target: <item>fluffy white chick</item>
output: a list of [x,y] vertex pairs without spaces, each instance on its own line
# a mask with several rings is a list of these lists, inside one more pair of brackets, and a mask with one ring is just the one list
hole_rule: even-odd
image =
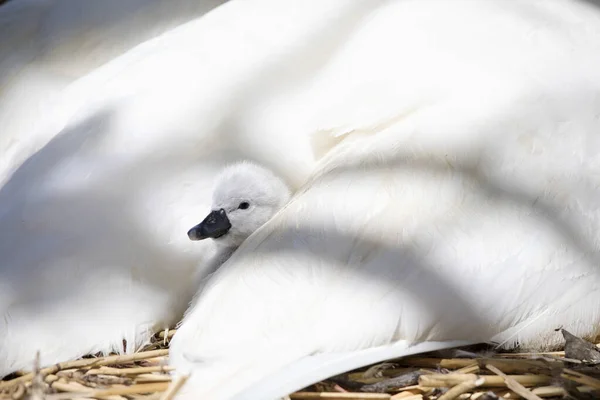
[[245,161],[227,166],[216,178],[213,191],[211,212],[197,225],[188,230],[188,238],[195,241],[211,238],[218,247],[217,253],[212,261],[209,273],[214,272],[240,246],[243,241],[264,224],[290,199],[290,190],[284,181],[268,169],[251,162]]

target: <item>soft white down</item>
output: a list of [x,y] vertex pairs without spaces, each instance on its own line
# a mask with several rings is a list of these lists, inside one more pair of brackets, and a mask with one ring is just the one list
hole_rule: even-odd
[[[214,275],[171,343],[171,362],[181,374],[192,373],[179,397],[184,398],[237,399],[276,399],[323,378],[370,362],[467,342],[493,341],[500,345],[544,349],[562,343],[559,326],[588,338],[600,332],[600,59],[600,10],[596,4],[573,1],[425,1],[369,2],[371,9],[352,21],[331,22],[326,34],[313,23],[314,35],[292,50],[289,65],[314,65],[323,43],[344,36],[300,87],[278,86],[280,103],[274,113],[296,98],[296,115],[312,135],[315,152],[323,156],[310,179],[296,193],[286,207],[244,243]],[[271,9],[273,2],[250,2],[256,15],[264,15],[260,28],[274,32],[298,10]],[[321,2],[343,13],[361,2]],[[306,5],[306,9],[320,15],[321,9]],[[298,125],[289,118],[290,130]]]
[[206,273],[211,273],[226,261],[242,242],[274,216],[290,198],[290,191],[285,182],[268,169],[251,162],[244,161],[227,166],[216,178],[213,189],[211,211],[203,220],[188,231],[188,237],[192,240],[202,240],[211,238],[217,246],[217,251]]

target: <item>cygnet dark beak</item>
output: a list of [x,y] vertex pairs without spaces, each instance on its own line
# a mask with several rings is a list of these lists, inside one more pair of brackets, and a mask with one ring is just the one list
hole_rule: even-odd
[[216,239],[226,234],[231,227],[231,224],[224,209],[212,211],[201,223],[195,226],[188,231],[188,236],[190,240],[201,240],[209,238]]

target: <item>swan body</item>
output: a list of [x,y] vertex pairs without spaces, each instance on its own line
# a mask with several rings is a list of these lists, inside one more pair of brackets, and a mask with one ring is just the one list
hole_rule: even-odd
[[[430,1],[369,2],[372,8],[352,24],[333,25],[337,31],[313,40],[315,56],[320,43],[346,28],[346,39],[295,95],[304,99],[301,111],[318,162],[308,180],[279,213],[245,241],[209,281],[172,341],[170,357],[179,374],[191,374],[179,398],[242,399],[274,399],[340,372],[385,359],[464,343],[493,342],[502,347],[551,348],[563,342],[556,328],[563,327],[585,338],[600,334],[600,210],[600,140],[600,53],[600,10],[593,4],[574,1]],[[280,9],[277,14],[266,12],[261,28],[276,28],[289,12]],[[352,7],[329,1],[339,7],[339,15]],[[269,2],[255,2],[256,13]]]

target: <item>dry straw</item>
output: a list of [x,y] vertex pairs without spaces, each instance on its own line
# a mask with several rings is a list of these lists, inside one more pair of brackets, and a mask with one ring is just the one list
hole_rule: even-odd
[[[495,398],[508,399],[524,398],[528,400],[557,399],[567,397],[600,398],[600,366],[569,359],[564,352],[530,353],[515,353],[506,352],[473,358],[442,358],[432,355],[406,358],[379,364],[344,374],[316,384],[288,396],[289,400],[327,399],[332,400],[464,400],[471,399],[487,400]],[[151,344],[142,351],[131,355],[88,358],[64,362],[42,369],[36,368],[37,362],[32,362],[33,370],[0,382],[0,399],[18,400],[27,398],[37,400],[100,399],[111,400],[172,400],[188,378],[178,376],[175,380],[170,373],[174,370],[167,365],[168,343],[176,330],[158,333]]]

